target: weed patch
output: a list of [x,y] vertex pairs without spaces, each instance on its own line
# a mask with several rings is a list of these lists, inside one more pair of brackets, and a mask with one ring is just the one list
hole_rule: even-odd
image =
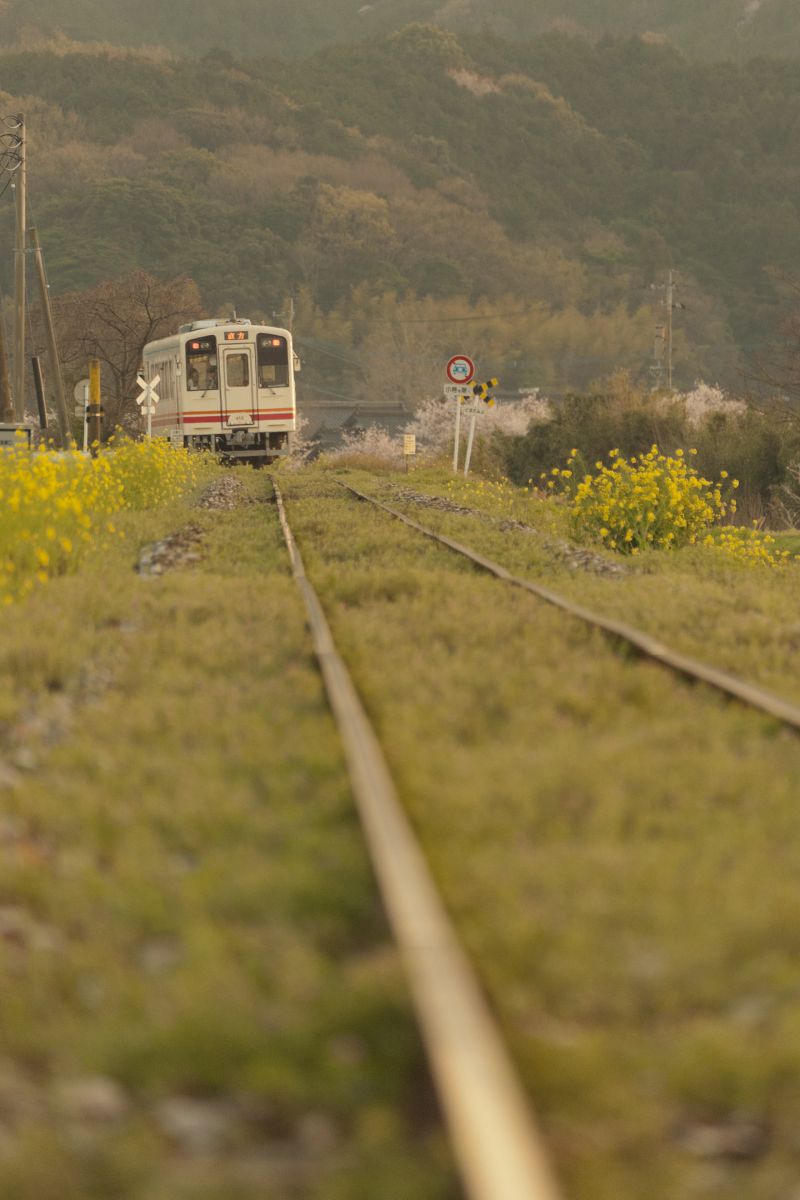
[[[334,727],[326,707],[285,554],[266,475],[237,471],[237,508],[196,508],[181,500],[152,512],[121,512],[126,538],[8,610],[14,618],[0,633],[0,709],[6,745],[31,750],[27,764],[0,778],[0,984],[4,999],[0,1046],[0,1194],[17,1200],[187,1198],[363,1200],[376,1194],[401,1200],[409,1178],[422,1200],[452,1200],[454,1188],[398,966],[369,874]],[[203,559],[145,581],[132,570],[139,551],[192,521],[202,532]],[[67,703],[69,719],[52,734],[51,698]]]
[[[332,489],[311,472],[286,485],[286,505],[307,566],[374,721],[446,899],[502,1016],[571,1198],[672,1200],[708,1185],[719,1200],[753,1200],[791,1188],[795,1170],[791,1116],[799,1099],[794,1069],[797,900],[792,857],[786,851],[800,833],[795,802],[800,743],[769,720],[626,655],[586,627],[482,575],[454,555]],[[765,576],[733,563],[726,569],[727,599],[703,570],[704,548],[691,548],[622,581],[575,575],[551,560],[535,538],[457,513],[432,510],[425,519],[518,570],[536,571],[626,609],[651,604],[651,622],[678,626],[671,572],[677,562],[695,604],[713,599],[703,636],[709,652],[725,656],[725,636],[708,628],[742,603],[742,629],[753,622],[746,600],[762,592],[762,610],[782,604],[788,572]],[[415,588],[388,596],[378,583],[385,574],[413,577]],[[554,509],[528,497],[531,525],[546,528]]]

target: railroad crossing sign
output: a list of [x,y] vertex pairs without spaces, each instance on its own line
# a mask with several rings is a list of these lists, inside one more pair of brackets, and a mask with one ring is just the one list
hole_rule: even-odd
[[155,407],[159,402],[160,398],[158,394],[155,390],[160,381],[160,376],[157,374],[149,381],[144,380],[141,376],[137,374],[137,382],[141,390],[140,395],[136,398],[136,402],[143,413],[155,413]]
[[498,379],[493,378],[485,382],[474,384],[471,389],[472,397],[470,405],[464,409],[471,415],[470,427],[464,467],[464,476],[468,475],[471,458],[477,416],[485,412],[486,407],[491,407],[495,404],[494,397],[490,395],[490,390],[498,385]]
[[481,384],[475,384],[471,390],[473,395],[477,401],[482,403],[489,407],[493,407],[495,403],[494,397],[489,394],[491,389],[495,388],[499,382],[497,378],[493,378]]
[[467,384],[473,379],[475,372],[475,366],[473,362],[469,357],[462,355],[458,355],[451,358],[448,362],[446,368],[446,375],[451,384]]
[[142,392],[136,399],[142,414],[147,416],[147,437],[151,437],[152,423],[151,418],[156,411],[156,407],[159,402],[160,398],[155,389],[160,381],[160,375],[156,374],[151,380],[147,381],[137,374],[137,382]]

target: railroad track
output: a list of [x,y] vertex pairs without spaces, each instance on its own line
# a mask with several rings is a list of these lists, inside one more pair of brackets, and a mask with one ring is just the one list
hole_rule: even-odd
[[[471,1200],[554,1200],[561,1195],[524,1092],[504,1046],[503,1038],[437,892],[421,850],[401,806],[377,738],[336,648],[320,603],[304,571],[277,484],[273,481],[283,530],[295,577],[305,602],[317,656],[331,706],[341,734],[361,820],[385,907],[406,967],[414,1005],[465,1189]],[[344,491],[466,559],[504,584],[523,590],[633,649],[642,656],[696,684],[703,684],[800,732],[800,708],[765,689],[675,651],[648,634],[583,607],[550,590],[518,576],[475,550],[422,524],[388,504],[338,479]]]
[[389,505],[337,479],[337,484],[356,498],[381,510],[428,538],[467,558],[476,565],[505,583],[523,590],[635,649],[639,654],[692,681],[709,686],[731,698],[768,715],[800,733],[800,707],[757,685],[671,649],[652,636],[625,623],[592,611],[540,585],[515,575],[502,566],[454,539],[430,529]]
[[303,562],[290,528],[279,486],[272,480],[281,524],[295,580],[304,600],[315,651],[330,704],[340,732],[358,810],[381,895],[405,967],[413,1003],[464,1188],[471,1200],[560,1200],[560,1192],[522,1086],[505,1047],[502,1034],[442,902],[419,845],[401,805],[380,745],[335,643],[319,599],[305,573]]

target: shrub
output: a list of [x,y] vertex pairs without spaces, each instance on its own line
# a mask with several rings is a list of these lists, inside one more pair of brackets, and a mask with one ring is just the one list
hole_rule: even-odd
[[747,410],[747,406],[743,401],[729,397],[717,386],[710,385],[697,381],[692,391],[680,396],[684,409],[687,427],[695,430],[701,428],[711,415],[721,414],[729,418],[743,417]]
[[377,425],[343,435],[341,446],[320,456],[320,465],[337,468],[350,467],[371,470],[398,470],[403,464],[402,441],[400,437],[391,435],[381,426]]
[[717,477],[721,469],[726,468],[742,481],[743,498],[746,515],[755,515],[768,505],[773,491],[785,478],[787,459],[797,446],[797,434],[774,414],[766,414],[748,408],[742,415],[718,411],[710,413],[692,436],[698,451],[697,465],[708,477]]
[[[735,500],[723,500],[723,480],[715,484],[701,476],[687,461],[681,449],[672,456],[662,455],[654,444],[645,455],[628,460],[615,449],[609,453],[610,465],[595,462],[596,474],[586,473],[580,483],[573,485],[572,467],[577,456],[570,456],[566,470],[553,469],[553,483],[560,480],[571,495],[570,522],[573,534],[582,539],[598,540],[621,553],[635,553],[647,547],[668,548],[697,543],[710,526],[735,508]],[[732,480],[732,488],[738,487],[738,480]]]
[[609,453],[610,466],[598,460],[595,465],[596,474],[586,473],[578,483],[572,468],[578,463],[578,451],[574,448],[565,469],[553,468],[548,488],[559,489],[570,498],[570,525],[573,536],[583,540],[595,540],[620,553],[635,554],[646,548],[669,549],[698,544],[716,548],[751,565],[781,566],[789,557],[789,551],[777,551],[774,537],[731,525],[714,528],[726,515],[736,513],[736,500],[722,492],[737,490],[739,482],[722,469],[718,483],[706,479],[690,464],[680,448],[671,457],[660,453],[656,444],[646,454],[625,459],[616,448]]
[[[476,442],[485,440],[499,434],[511,437],[524,435],[532,424],[540,424],[551,419],[552,411],[548,401],[535,392],[525,395],[516,403],[502,402],[495,407],[486,410],[486,414],[480,418],[476,435]],[[425,400],[417,409],[413,418],[404,428],[404,432],[416,435],[419,450],[433,455],[452,454],[455,422],[454,401],[440,397]],[[469,424],[468,419],[461,419],[462,441],[466,440]]]
[[32,453],[23,445],[0,452],[0,499],[3,505],[0,521],[0,601],[6,605],[29,593],[37,583],[46,583],[49,578],[75,570],[87,553],[110,536],[124,536],[112,520],[119,511],[154,508],[175,500],[198,481],[207,466],[206,457],[173,448],[162,439],[143,442],[125,442],[92,458],[78,454],[55,454],[44,448]]
[[752,517],[767,510],[777,486],[785,480],[787,466],[800,452],[800,429],[793,417],[776,409],[758,410],[726,395],[721,389],[698,383],[690,393],[673,397],[639,391],[621,374],[610,381],[606,392],[590,395],[569,395],[557,408],[550,423],[530,428],[524,436],[504,438],[500,447],[505,474],[520,486],[558,462],[563,462],[575,446],[589,463],[604,457],[610,445],[619,448],[622,457],[644,456],[652,444],[668,444],[697,450],[696,466],[706,478],[715,479],[724,468],[741,480],[740,510]]
[[678,446],[685,438],[684,417],[678,402],[660,400],[647,393],[641,393],[617,379],[607,392],[590,395],[569,394],[556,409],[552,421],[531,427],[523,437],[504,438],[504,463],[507,475],[517,484],[524,485],[556,462],[565,460],[576,446],[588,463],[605,456],[609,446],[618,447],[623,456],[643,454],[653,443],[667,442]]

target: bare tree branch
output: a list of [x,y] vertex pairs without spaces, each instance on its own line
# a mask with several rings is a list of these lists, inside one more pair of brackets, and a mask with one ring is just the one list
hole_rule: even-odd
[[179,324],[197,318],[203,312],[197,285],[187,277],[162,281],[138,269],[123,279],[103,282],[86,291],[70,293],[53,300],[53,311],[65,383],[70,387],[87,374],[89,358],[98,358],[102,365],[103,401],[106,417],[103,436],[109,436],[117,426],[134,428],[138,413],[135,402],[137,372],[141,363],[142,351],[146,343],[174,332]]

